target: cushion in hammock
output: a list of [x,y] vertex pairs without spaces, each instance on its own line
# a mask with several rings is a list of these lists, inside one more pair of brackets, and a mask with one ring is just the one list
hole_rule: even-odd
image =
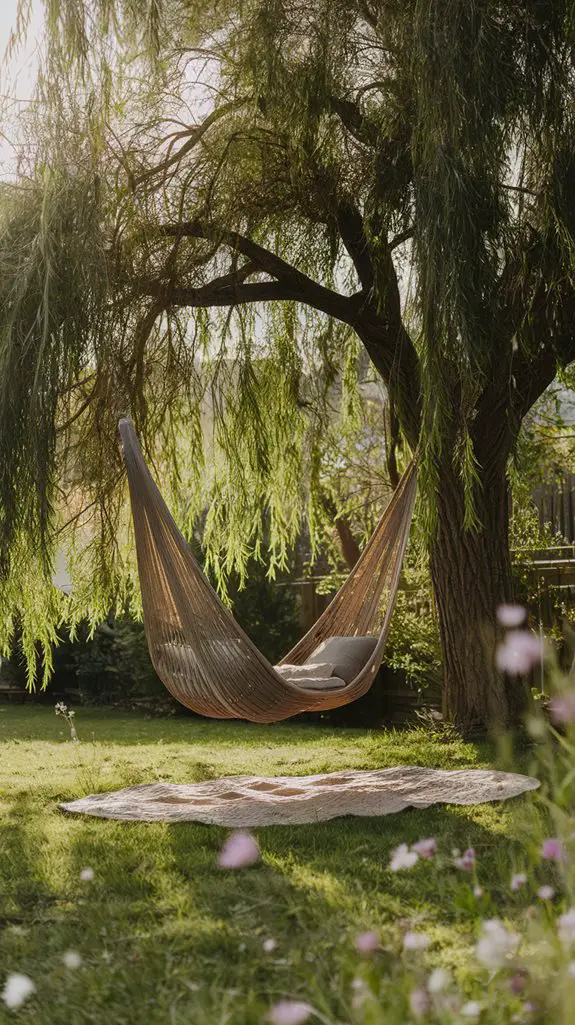
[[290,681],[295,682],[311,678],[322,679],[328,679],[333,676],[334,666],[332,663],[325,662],[323,663],[307,663],[303,665],[296,665],[284,664],[273,667],[277,673]]
[[302,689],[324,691],[331,691],[343,688],[347,685],[344,680],[335,676],[327,678],[317,678],[311,677],[298,679],[297,683]]
[[314,690],[336,690],[345,686],[344,680],[331,674],[334,667],[329,663],[319,663],[311,664],[307,663],[302,666],[298,665],[280,665],[274,667],[275,671],[286,680],[303,689]]
[[371,657],[377,644],[377,638],[368,636],[360,637],[331,637],[321,643],[314,651],[308,660],[308,665],[319,662],[328,662],[333,664],[333,675],[342,679],[349,684],[365,666]]
[[312,690],[336,690],[345,686],[344,680],[332,675],[334,667],[331,663],[307,663],[302,666],[285,664],[274,667],[276,672],[288,681],[295,684],[301,688]]

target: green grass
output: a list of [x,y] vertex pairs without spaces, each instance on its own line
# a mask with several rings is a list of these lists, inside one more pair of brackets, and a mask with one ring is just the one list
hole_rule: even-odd
[[[354,767],[380,767],[410,763],[449,768],[494,764],[491,749],[463,742],[437,743],[421,732],[371,732],[289,724],[270,727],[180,719],[150,720],[135,715],[79,709],[76,722],[81,743],[71,744],[66,725],[49,707],[0,707],[0,982],[8,972],[22,971],[34,978],[38,994],[17,1013],[18,1021],[57,1025],[213,1025],[249,1025],[263,1020],[270,1003],[287,995],[309,1001],[332,1022],[381,1022],[350,1007],[352,977],[377,970],[356,956],[353,937],[362,929],[378,929],[388,953],[399,947],[401,930],[410,924],[433,937],[426,963],[449,965],[467,986],[469,945],[476,931],[479,912],[489,914],[493,905],[511,920],[524,912],[528,898],[509,893],[510,873],[523,867],[535,815],[533,797],[478,807],[437,807],[376,819],[347,818],[314,825],[257,829],[262,863],[242,872],[222,872],[215,862],[227,831],[218,827],[189,824],[126,824],[64,816],[57,808],[58,801],[145,781],[194,781],[229,773],[300,774]],[[393,874],[388,867],[390,853],[398,844],[434,835],[447,857],[453,848],[476,847],[479,879],[488,893],[480,910],[472,892],[472,880],[436,863],[421,863],[409,872]],[[74,973],[62,966],[62,954],[71,948],[81,954],[84,966]],[[272,936],[278,943],[273,954],[262,953],[262,942]],[[81,883],[80,870],[93,867],[95,882]],[[14,1020],[14,1013],[0,1010],[0,1021]],[[404,1021],[404,1007],[398,1005],[397,1020]]]

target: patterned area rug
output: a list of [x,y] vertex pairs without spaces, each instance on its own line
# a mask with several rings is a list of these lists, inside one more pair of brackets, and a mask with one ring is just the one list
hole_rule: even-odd
[[301,777],[265,777],[247,776],[231,777],[191,784],[152,783],[133,786],[119,791],[92,795],[58,806],[66,812],[126,821],[165,822],[194,821],[232,827],[251,827],[275,824],[295,824],[312,823],[346,815],[377,816],[395,813],[409,807],[424,808],[434,804],[475,805],[514,797],[539,787],[539,781],[531,777],[492,770],[440,770],[410,765],[378,770],[357,770]]

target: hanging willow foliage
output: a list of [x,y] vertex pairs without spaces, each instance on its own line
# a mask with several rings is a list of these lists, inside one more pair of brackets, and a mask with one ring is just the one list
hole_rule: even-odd
[[[21,179],[1,190],[0,219],[0,568],[6,644],[16,616],[23,622],[30,651],[35,637],[48,646],[60,617],[97,619],[117,603],[136,603],[124,480],[116,435],[117,416],[131,414],[173,506],[189,530],[205,508],[206,563],[223,589],[232,569],[243,575],[252,553],[281,568],[305,518],[315,545],[327,528],[320,495],[322,446],[336,417],[343,416],[345,432],[359,419],[356,383],[359,339],[386,384],[404,436],[414,448],[421,434],[422,488],[433,532],[436,490],[448,472],[461,482],[465,511],[462,529],[481,530],[476,498],[493,462],[506,462],[524,414],[557,370],[575,357],[572,328],[575,209],[574,5],[566,0],[178,0],[45,0],[45,45],[35,104],[22,121]],[[65,547],[74,572],[74,596],[28,604],[28,584],[44,595],[55,550]],[[32,0],[22,0],[12,51],[25,33]]]

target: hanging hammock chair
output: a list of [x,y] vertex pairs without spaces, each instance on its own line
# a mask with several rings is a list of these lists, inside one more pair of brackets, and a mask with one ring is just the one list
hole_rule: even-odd
[[[260,723],[276,722],[307,711],[327,710],[353,702],[368,691],[381,664],[411,522],[416,486],[415,461],[408,467],[360,559],[321,617],[275,669],[245,634],[208,582],[176,525],[146,465],[131,420],[123,419],[119,424],[129,485],[146,634],[153,667],[170,693],[185,706],[207,717],[244,719]],[[325,666],[336,643],[355,646],[355,656],[363,650],[363,662],[346,682],[337,671],[325,677]]]

